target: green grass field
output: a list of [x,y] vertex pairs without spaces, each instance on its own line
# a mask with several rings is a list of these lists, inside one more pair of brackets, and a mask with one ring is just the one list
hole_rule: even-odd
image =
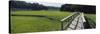
[[35,17],[25,16],[11,16],[11,32],[14,33],[20,33],[33,32],[38,32],[51,31],[56,31],[60,30],[60,24],[61,24],[59,20],[63,19],[63,18],[68,16],[73,13],[67,12],[53,11],[15,11],[13,12],[12,10],[11,14],[25,15],[41,15],[49,17],[54,19],[55,20],[50,20],[50,19],[43,17],[37,17],[33,16]]
[[95,22],[96,22],[96,14],[85,14],[85,16],[86,16]]
[[96,14],[85,14],[85,16],[87,20],[87,21],[91,26],[92,27],[96,28]]
[[15,14],[24,15],[41,15],[53,18],[61,19],[65,17],[66,17],[72,13],[70,12],[66,12],[54,11],[19,11],[15,12],[11,12],[11,14]]

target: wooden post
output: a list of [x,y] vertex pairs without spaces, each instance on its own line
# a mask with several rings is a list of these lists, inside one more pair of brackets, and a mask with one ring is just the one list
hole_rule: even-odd
[[61,22],[61,30],[65,30],[63,28],[63,22]]

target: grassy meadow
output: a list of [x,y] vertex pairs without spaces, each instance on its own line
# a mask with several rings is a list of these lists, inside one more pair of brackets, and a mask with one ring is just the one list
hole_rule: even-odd
[[96,28],[96,14],[85,14],[86,18],[88,22],[91,26]]
[[85,16],[86,16],[92,20],[92,21],[96,22],[96,14],[85,14]]
[[[61,24],[60,21],[62,19],[65,17],[70,16],[68,15],[73,14],[71,12],[67,12],[53,11],[11,11],[11,15],[15,15],[13,14],[20,15],[40,15],[45,16],[47,17],[43,17],[31,16],[11,16],[11,32],[14,33],[20,33],[33,32],[37,32],[50,31],[56,31],[60,30],[61,26],[59,25]],[[52,18],[52,20],[50,19],[47,18]]]

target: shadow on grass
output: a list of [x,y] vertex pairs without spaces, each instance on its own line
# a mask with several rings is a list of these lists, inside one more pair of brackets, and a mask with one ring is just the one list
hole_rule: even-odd
[[84,28],[87,29],[95,29],[96,27],[96,23],[91,19],[86,16],[84,16],[86,21],[84,24]]

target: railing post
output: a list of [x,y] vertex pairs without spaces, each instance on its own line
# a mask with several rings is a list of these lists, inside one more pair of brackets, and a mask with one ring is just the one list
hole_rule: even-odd
[[65,30],[63,28],[63,20],[61,23],[61,30]]

